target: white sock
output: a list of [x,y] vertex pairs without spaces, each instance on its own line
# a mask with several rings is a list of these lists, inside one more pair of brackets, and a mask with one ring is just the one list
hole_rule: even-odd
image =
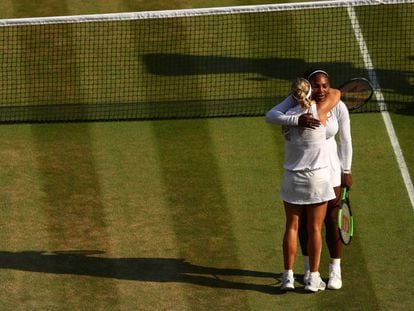
[[341,258],[331,258],[331,264],[332,268],[336,270],[340,270],[341,268]]
[[285,270],[285,275],[289,276],[293,276],[293,270],[291,269],[287,269],[289,270]]
[[321,276],[319,275],[321,274],[317,271],[315,272],[310,272],[310,277],[313,278]]
[[309,256],[304,256],[304,269],[305,271],[309,271],[310,269],[309,260]]

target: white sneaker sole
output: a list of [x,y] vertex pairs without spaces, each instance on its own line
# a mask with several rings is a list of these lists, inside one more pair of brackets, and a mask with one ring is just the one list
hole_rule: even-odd
[[315,286],[311,284],[308,284],[303,288],[307,291],[316,292],[320,291],[324,291],[326,288],[326,283],[322,281],[320,282],[320,286]]
[[308,285],[303,288],[307,291],[316,292],[320,291],[324,291],[325,289],[325,287],[313,287]]

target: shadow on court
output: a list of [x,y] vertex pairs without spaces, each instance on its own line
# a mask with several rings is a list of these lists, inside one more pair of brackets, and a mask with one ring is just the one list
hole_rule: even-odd
[[[350,78],[359,76],[368,77],[368,73],[365,68],[357,67],[351,62],[307,62],[303,59],[297,58],[255,58],[212,56],[206,56],[166,53],[152,53],[143,56],[148,72],[157,75],[171,76],[190,75],[220,74],[237,73],[257,73],[264,77],[282,79],[290,81],[296,77],[302,75],[308,68],[322,68],[332,75],[331,79],[334,85],[337,83],[341,83]],[[414,72],[409,70],[391,70],[378,68],[374,70],[378,76],[379,82],[382,88],[390,89],[401,94],[412,94],[410,85],[410,79],[414,77]]]
[[[89,276],[147,282],[168,282],[185,283],[209,287],[256,291],[268,294],[281,294],[278,280],[282,275],[273,273],[238,269],[206,267],[193,264],[182,259],[172,258],[114,258],[100,257],[105,252],[97,251],[83,250],[79,251],[57,251],[53,252],[33,251],[14,252],[0,251],[0,269],[9,269],[23,271],[69,275]],[[241,281],[248,278],[250,281]],[[258,282],[250,282],[254,279]]]
[[[143,60],[149,73],[161,76],[178,76],[199,75],[249,73],[258,75],[255,77],[250,77],[247,79],[259,81],[270,79],[278,79],[292,81],[295,77],[303,75],[304,71],[310,68],[322,68],[331,74],[331,79],[333,87],[338,87],[344,82],[353,77],[364,77],[369,78],[369,73],[365,68],[356,66],[351,62],[308,62],[303,59],[297,58],[255,58],[235,57],[213,56],[207,55],[203,56],[169,53],[154,53],[144,55]],[[409,69],[405,70],[396,70],[376,68],[375,73],[382,92],[384,93],[387,105],[389,110],[404,114],[412,114],[414,102],[411,79],[412,80],[414,76],[414,71]],[[275,88],[274,92],[275,102],[282,98],[288,90]],[[372,111],[377,109],[375,101],[371,101],[368,105],[372,105],[365,111]]]

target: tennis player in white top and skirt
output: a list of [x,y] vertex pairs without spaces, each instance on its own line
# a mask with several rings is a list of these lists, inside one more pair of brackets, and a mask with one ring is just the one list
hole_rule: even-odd
[[[318,271],[321,247],[321,229],[327,206],[327,202],[335,198],[331,176],[326,135],[326,127],[327,115],[339,100],[340,92],[334,89],[330,96],[327,91],[323,96],[322,104],[317,105],[310,100],[311,88],[310,83],[304,79],[297,79],[292,87],[292,97],[297,104],[285,113],[287,119],[294,120],[304,113],[308,113],[315,119],[319,119],[322,125],[313,129],[294,126],[288,126],[284,128],[285,148],[285,161],[284,165],[285,171],[282,184],[281,195],[284,202],[286,217],[286,228],[283,243],[285,272],[283,273],[282,290],[294,289],[293,265],[297,247],[297,234],[302,211],[306,210],[307,218],[308,242],[307,249],[309,253],[309,266],[310,276],[304,290],[315,291],[326,289]],[[272,109],[265,118],[268,122],[272,113]]]
[[[340,202],[341,184],[349,189],[352,185],[351,165],[352,163],[352,144],[349,113],[345,104],[341,100],[328,114],[326,125],[326,134],[329,163],[329,167],[331,174],[331,182],[334,188],[336,198],[328,202],[327,214],[325,218],[326,232],[326,240],[331,258],[329,268],[329,277],[328,288],[333,289],[338,289],[342,287],[341,269],[342,245],[339,236],[337,226],[337,216]],[[287,111],[296,105],[295,99],[290,94],[288,97],[269,111],[266,116],[266,122],[287,126],[307,126],[307,123],[300,124],[299,115],[286,114]],[[300,227],[299,234],[302,251],[305,261],[304,283],[309,276],[309,259],[307,255],[307,229],[306,231],[305,220]],[[317,75],[328,76],[326,72],[321,70],[316,70],[309,73],[306,77],[316,77]],[[338,134],[339,138],[339,145],[334,137]],[[302,215],[302,219],[306,220],[306,215]]]

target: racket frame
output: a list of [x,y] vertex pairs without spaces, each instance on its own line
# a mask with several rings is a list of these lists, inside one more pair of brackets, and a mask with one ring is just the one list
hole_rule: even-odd
[[[341,202],[340,207],[338,211],[338,227],[340,238],[343,244],[345,245],[349,245],[352,239],[353,235],[354,228],[353,223],[353,217],[351,207],[349,202],[349,198],[348,194],[347,189],[346,187],[343,187],[341,191]],[[343,204],[345,204],[348,206],[349,214],[349,240],[345,240],[342,233],[342,220],[343,208]]]
[[361,108],[359,107],[361,107],[371,99],[374,94],[374,89],[370,81],[367,79],[363,77],[354,77],[356,78],[351,78],[351,79],[345,82],[338,87],[338,88],[342,93],[342,90],[340,90],[346,86],[346,85],[360,81],[369,86],[370,94],[367,98],[362,101],[362,102],[355,106],[348,106],[348,105],[345,100],[345,104],[350,112],[351,111]]

